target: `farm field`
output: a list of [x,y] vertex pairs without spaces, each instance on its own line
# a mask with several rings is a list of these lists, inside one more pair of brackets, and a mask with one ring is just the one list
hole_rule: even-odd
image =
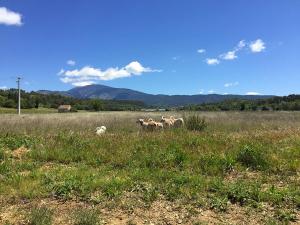
[[[158,120],[163,116],[185,117],[186,123],[194,113],[188,112],[159,112],[155,113],[133,112],[102,112],[98,113],[69,113],[27,114],[19,116],[11,114],[0,114],[0,224],[127,224],[300,224],[300,112],[196,112],[197,116],[205,119],[207,127],[202,130],[196,131],[184,128],[150,132],[142,131],[136,120],[140,118],[152,118]],[[102,125],[107,127],[106,133],[101,136],[95,135],[95,128]]]
[[[50,113],[54,113],[58,111],[55,109],[43,108],[39,108],[37,109],[22,109],[22,113],[29,114],[33,114],[37,113],[37,114],[41,113],[45,114]],[[0,107],[0,114],[16,114],[17,110],[14,108],[6,108]]]

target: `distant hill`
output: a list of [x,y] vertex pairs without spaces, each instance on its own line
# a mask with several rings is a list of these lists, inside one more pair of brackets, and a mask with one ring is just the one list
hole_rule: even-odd
[[258,99],[265,99],[270,98],[275,96],[267,95],[221,95],[217,94],[201,95],[157,95],[149,94],[129,89],[121,88],[115,88],[103,85],[87,85],[89,86],[77,87],[64,92],[56,91],[50,91],[44,90],[38,91],[38,93],[45,94],[59,94],[76,98],[83,99],[93,99],[120,100],[130,100],[141,101],[150,106],[170,107],[190,105],[191,104],[212,103],[224,101],[224,100],[237,99],[251,100]]

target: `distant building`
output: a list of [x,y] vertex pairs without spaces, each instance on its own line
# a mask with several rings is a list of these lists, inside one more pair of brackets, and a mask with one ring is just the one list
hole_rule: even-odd
[[159,109],[155,108],[145,108],[147,109],[144,108],[142,109],[141,110],[141,111],[148,112],[153,112],[160,111],[158,112],[168,111],[166,109],[160,108]]
[[70,106],[72,105],[61,105],[58,107],[58,111],[59,113],[70,112],[72,107]]

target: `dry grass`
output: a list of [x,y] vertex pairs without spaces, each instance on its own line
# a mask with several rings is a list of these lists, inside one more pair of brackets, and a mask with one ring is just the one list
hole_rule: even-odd
[[[98,218],[109,224],[201,224],[205,222],[209,224],[275,224],[299,222],[300,193],[300,112],[210,112],[198,113],[200,117],[204,117],[208,125],[207,129],[201,132],[178,129],[159,132],[142,132],[136,122],[137,118],[151,118],[159,120],[162,115],[167,116],[173,115],[187,118],[193,113],[187,112],[145,113],[141,112],[100,112],[102,113],[32,114],[19,116],[6,114],[0,116],[0,224],[6,221],[17,224],[26,223],[28,216],[34,207],[45,206],[54,213],[53,224],[73,224],[75,220],[72,215],[82,209],[82,215],[91,213],[93,219]],[[94,128],[103,124],[108,128],[106,134],[101,137],[95,135]],[[21,149],[26,149],[26,153],[16,158]]]

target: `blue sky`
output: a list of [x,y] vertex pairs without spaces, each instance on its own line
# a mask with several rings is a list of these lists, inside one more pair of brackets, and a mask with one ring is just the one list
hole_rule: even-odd
[[67,90],[77,85],[96,83],[117,87],[124,87],[155,94],[195,94],[220,93],[239,94],[254,93],[281,95],[299,93],[300,85],[300,1],[296,0],[253,0],[249,1],[243,0],[222,1],[218,0],[93,0],[83,0],[0,0],[0,88],[15,87],[15,76],[24,77],[22,87],[27,90],[47,89],[52,90]]

